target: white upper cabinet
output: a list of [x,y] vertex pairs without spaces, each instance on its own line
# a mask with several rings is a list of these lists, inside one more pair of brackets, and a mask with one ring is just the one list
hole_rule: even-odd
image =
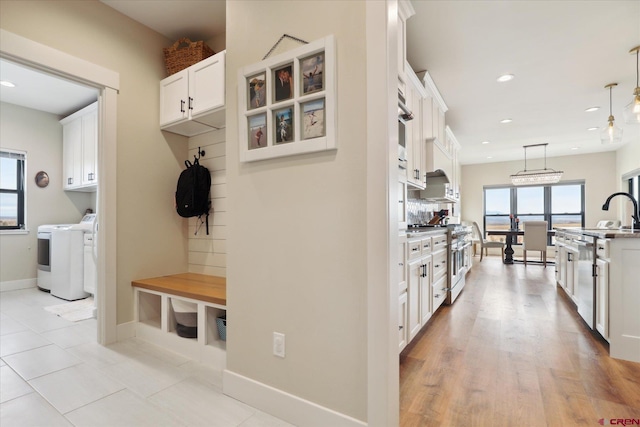
[[400,83],[406,83],[406,62],[407,58],[406,51],[407,46],[406,39],[406,23],[409,18],[415,14],[415,10],[409,0],[400,0],[398,3],[398,19],[397,23],[398,27],[398,75]]
[[96,102],[59,121],[63,127],[63,190],[96,191],[98,182],[97,177],[97,152],[98,130],[98,111]]
[[222,51],[179,72],[162,80],[160,84],[160,123],[161,129],[186,136],[192,136],[225,127],[225,57],[226,51]]

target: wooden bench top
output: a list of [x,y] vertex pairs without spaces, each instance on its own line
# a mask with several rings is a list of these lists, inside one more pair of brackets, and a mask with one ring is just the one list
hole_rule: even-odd
[[194,273],[183,273],[179,274],[144,279],[132,280],[132,286],[184,297],[226,306],[226,278],[222,277],[206,275]]

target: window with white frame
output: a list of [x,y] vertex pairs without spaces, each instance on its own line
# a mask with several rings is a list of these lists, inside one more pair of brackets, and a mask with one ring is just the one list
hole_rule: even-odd
[[25,223],[25,205],[26,204],[25,189],[26,152],[4,149],[0,149],[0,230],[23,230],[26,228]]

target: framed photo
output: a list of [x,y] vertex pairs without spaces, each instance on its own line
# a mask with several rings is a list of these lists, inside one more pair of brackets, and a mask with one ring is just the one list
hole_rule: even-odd
[[258,108],[266,106],[266,73],[262,73],[257,75],[247,78],[247,87],[249,94],[248,96],[249,102],[247,109],[249,110]]
[[249,131],[248,140],[248,149],[250,150],[267,147],[266,121],[266,113],[260,114],[248,117],[248,127]]
[[278,110],[275,110],[273,119],[275,135],[274,140],[276,144],[281,144],[293,142],[294,140],[293,116],[294,114],[293,107],[289,107]]
[[255,63],[238,69],[238,135],[242,135],[238,144],[240,162],[262,161],[275,158],[337,149],[336,136],[337,116],[336,87],[336,52],[335,39],[331,34],[325,37]]
[[302,114],[302,138],[303,140],[325,136],[325,102],[324,97],[316,100],[311,101],[301,104]]
[[293,82],[294,78],[293,71],[293,65],[289,64],[281,68],[274,70],[273,80],[274,92],[274,98],[275,102],[291,99],[293,97],[294,89]]
[[323,52],[301,60],[301,68],[302,94],[307,94],[316,92],[324,89],[324,74],[323,70],[324,66],[324,52]]

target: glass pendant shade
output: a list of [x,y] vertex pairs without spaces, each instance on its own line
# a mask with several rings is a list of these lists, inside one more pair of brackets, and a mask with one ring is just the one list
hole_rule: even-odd
[[634,93],[634,98],[632,102],[631,102],[625,107],[624,112],[625,123],[630,124],[640,124],[640,87],[636,87]]
[[625,123],[630,124],[640,124],[640,67],[639,58],[640,46],[636,46],[629,51],[630,54],[636,54],[636,87],[633,94],[633,100],[625,107],[624,112],[624,117]]
[[615,119],[612,113],[612,88],[618,85],[616,83],[610,83],[604,87],[609,90],[610,100],[610,114],[608,118],[608,124],[601,132],[601,140],[602,144],[609,144],[620,143],[622,140],[622,134],[623,132],[621,128],[615,125]]
[[609,124],[601,131],[601,142],[604,144],[610,144],[619,143],[622,141],[622,137],[623,131],[620,127],[616,126],[614,121],[613,116],[610,116]]

